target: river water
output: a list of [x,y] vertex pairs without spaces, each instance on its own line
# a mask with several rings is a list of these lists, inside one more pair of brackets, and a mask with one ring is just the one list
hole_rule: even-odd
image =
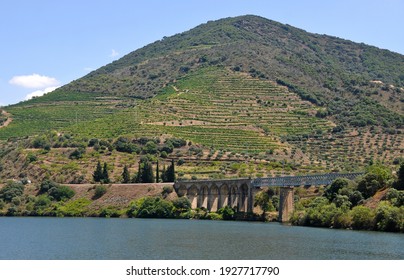
[[202,259],[206,260],[217,259],[277,259],[281,260],[308,259],[378,259],[404,259],[404,234],[298,227],[272,223],[221,221],[187,220],[76,218],[9,217],[0,217],[0,259],[46,260],[53,259],[76,260],[119,259],[123,260],[134,259],[166,259],[170,260],[181,259]]

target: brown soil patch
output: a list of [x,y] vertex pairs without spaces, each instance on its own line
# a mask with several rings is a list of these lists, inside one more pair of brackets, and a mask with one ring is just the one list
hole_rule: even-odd
[[94,196],[96,184],[63,184],[70,187],[76,192],[73,200],[80,198],[86,198],[94,201],[92,203],[90,206],[91,209],[100,209],[105,207],[112,206],[121,209],[128,206],[131,201],[139,199],[143,197],[151,196],[152,197],[161,196],[164,186],[173,186],[173,183],[154,183],[150,184],[117,184],[105,185],[108,191],[101,197],[95,200]]
[[6,127],[14,120],[11,118],[11,114],[3,110],[2,112],[2,116],[3,115],[7,117],[7,119],[1,126],[0,124],[0,128]]
[[364,206],[374,209],[377,208],[377,207],[382,199],[384,198],[388,190],[388,188],[384,189],[383,189],[377,192],[374,196],[370,198],[365,201]]

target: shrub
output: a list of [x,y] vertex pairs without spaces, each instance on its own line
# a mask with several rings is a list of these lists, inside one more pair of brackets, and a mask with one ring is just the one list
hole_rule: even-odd
[[77,148],[79,149],[75,149],[69,156],[69,159],[78,159],[82,158],[84,153],[85,153],[85,149],[83,148]]
[[226,206],[220,209],[216,212],[222,216],[223,220],[233,220],[234,218],[235,211],[229,206]]
[[157,144],[153,141],[148,141],[144,147],[143,150],[144,153],[149,154],[156,154],[158,150]]
[[79,198],[79,199],[72,201],[70,201],[62,205],[57,208],[57,213],[55,213],[59,216],[80,217],[85,216],[88,212],[88,205],[91,204],[91,201],[85,198]]
[[67,200],[73,197],[75,194],[74,189],[73,191],[70,187],[64,186],[58,186],[50,189],[49,189],[48,193],[50,197],[54,200],[58,201]]
[[41,209],[43,209],[47,207],[51,204],[51,201],[48,195],[41,195],[37,197],[35,202],[34,203],[35,208],[36,210]]
[[179,197],[181,198],[177,198],[172,202],[175,208],[182,211],[182,212],[191,209],[191,202],[185,197]]
[[206,215],[206,219],[211,220],[221,220],[223,219],[222,215],[221,215],[217,213],[211,212],[213,213],[209,213]]
[[174,206],[172,202],[167,201],[160,198],[145,197],[138,200],[131,204],[130,208],[127,212],[129,217],[145,218],[165,218],[172,217],[173,215]]
[[363,206],[357,206],[352,209],[350,213],[352,218],[352,228],[355,229],[360,229],[369,230],[373,229],[374,225],[374,213],[370,208]]
[[395,232],[400,231],[400,227],[402,223],[403,218],[404,220],[403,214],[399,209],[398,207],[391,206],[388,202],[383,201],[379,205],[376,210],[375,220],[376,228],[377,230],[384,231],[390,231]]
[[56,187],[60,187],[58,186],[60,185],[55,182],[49,180],[45,180],[41,183],[39,191],[39,194],[47,193],[50,189]]
[[37,161],[37,157],[36,155],[32,153],[28,153],[27,158],[27,162],[30,163]]
[[110,218],[111,217],[120,217],[120,215],[121,215],[119,210],[114,208],[115,207],[109,206],[107,207],[102,209],[100,212],[99,216],[102,217]]
[[25,188],[23,184],[18,182],[9,181],[5,184],[7,185],[1,189],[0,192],[0,199],[2,199],[6,202],[11,202],[13,198],[17,197],[22,196]]
[[165,196],[173,192],[174,190],[172,186],[164,186],[163,188],[162,195]]
[[383,188],[383,186],[381,182],[383,182],[383,180],[379,175],[368,173],[360,180],[357,187],[358,191],[360,191],[365,199],[366,199],[374,195],[379,189]]
[[98,185],[95,187],[95,191],[94,194],[93,199],[97,199],[103,196],[107,191],[107,190],[106,186],[102,185]]
[[337,179],[333,181],[331,185],[327,186],[324,191],[325,198],[326,197],[327,197],[329,201],[333,201],[340,190],[348,186],[349,181],[347,179],[341,178],[337,178]]

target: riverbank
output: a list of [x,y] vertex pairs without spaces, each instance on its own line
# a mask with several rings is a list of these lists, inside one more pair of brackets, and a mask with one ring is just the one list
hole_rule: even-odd
[[[264,221],[261,206],[257,205],[252,213],[238,212],[228,206],[221,208],[216,212],[211,212],[203,208],[192,209],[190,201],[185,197],[179,197],[173,187],[173,183],[129,184],[72,184],[62,185],[49,181],[44,181],[38,186],[31,184],[24,185],[17,182],[9,182],[4,186],[0,186],[0,216],[37,216],[60,217],[113,217],[146,218],[200,219],[215,220]],[[346,200],[331,202],[323,195],[313,193],[304,188],[296,192],[304,197],[296,195],[295,210],[290,221],[292,225],[347,229],[385,231],[404,232],[404,207],[398,199],[403,194],[393,188],[383,189],[359,205],[350,208]],[[277,221],[277,212],[269,209],[265,215],[265,221]],[[270,206],[276,211],[278,205],[272,195]]]

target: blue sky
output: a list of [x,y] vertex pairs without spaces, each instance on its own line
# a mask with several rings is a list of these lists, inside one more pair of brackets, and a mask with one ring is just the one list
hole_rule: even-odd
[[313,33],[326,34],[387,49],[404,54],[404,15],[404,0],[321,0],[276,0],[141,0],[137,1],[123,0],[59,0],[1,0],[0,5],[0,105],[16,103],[33,95],[39,95],[81,77],[89,72],[115,60],[130,52],[164,37],[185,31],[205,22],[226,17],[250,14],[258,15],[297,27]]

